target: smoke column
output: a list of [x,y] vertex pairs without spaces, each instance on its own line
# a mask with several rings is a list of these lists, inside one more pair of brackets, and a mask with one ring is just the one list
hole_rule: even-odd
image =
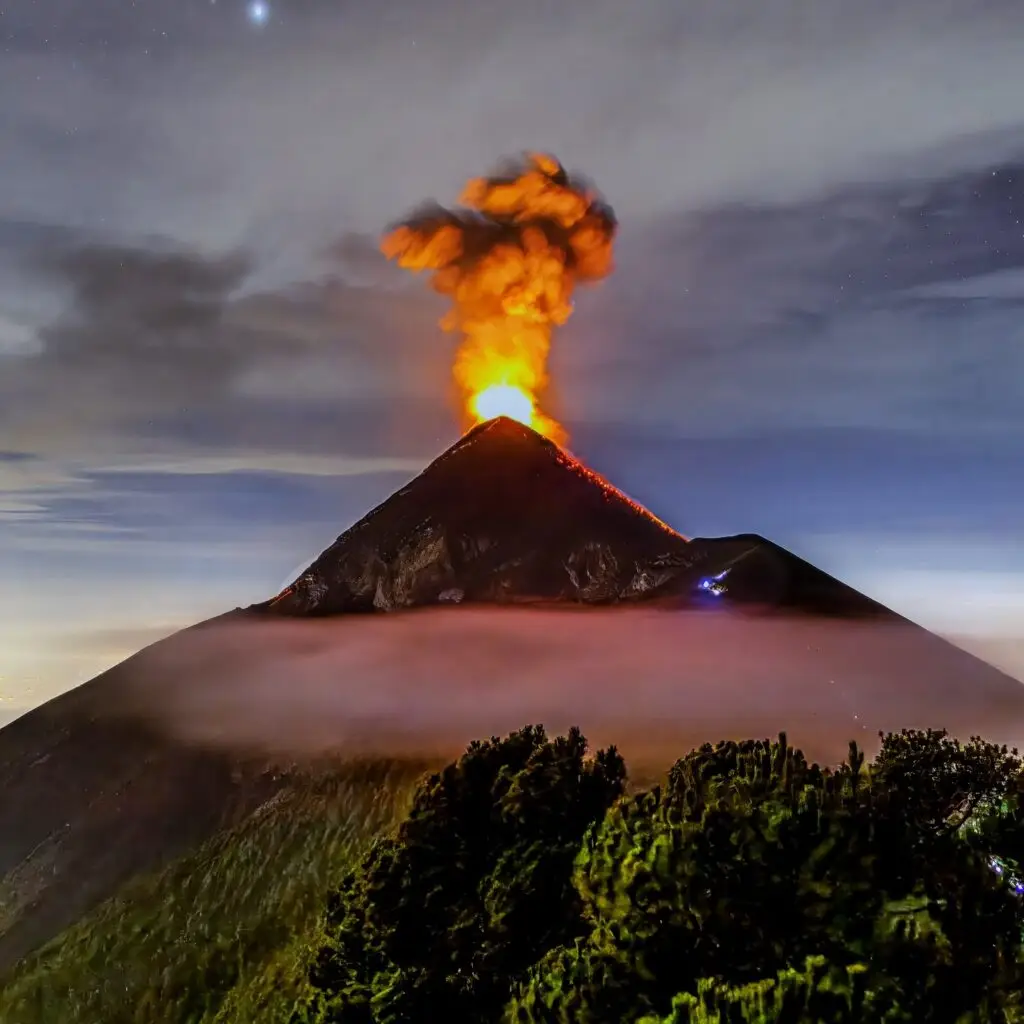
[[572,176],[550,155],[531,154],[502,168],[495,176],[470,180],[454,210],[428,204],[388,231],[380,245],[385,255],[407,270],[432,272],[433,289],[451,298],[453,307],[441,322],[442,328],[462,334],[452,373],[464,400],[469,424],[507,414],[557,441],[566,439],[563,428],[538,408],[548,383],[547,362],[554,328],[566,322],[573,310],[572,297],[577,283],[601,280],[613,270],[612,250],[617,224],[612,211],[584,181]]

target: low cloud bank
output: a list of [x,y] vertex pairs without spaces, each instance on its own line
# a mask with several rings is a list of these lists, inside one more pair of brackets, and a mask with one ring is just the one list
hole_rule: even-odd
[[179,634],[140,653],[116,670],[120,685],[115,712],[143,716],[180,739],[196,744],[255,749],[298,758],[329,753],[454,753],[471,740],[541,722],[553,733],[578,723],[595,746],[615,743],[632,759],[664,761],[703,741],[787,733],[813,757],[832,761],[844,757],[850,738],[872,749],[879,729],[945,727],[963,736],[978,732],[1009,744],[1024,740],[1024,686],[914,626],[899,622],[882,624],[718,612],[684,612],[653,609],[564,610],[462,608],[312,621],[227,619]]

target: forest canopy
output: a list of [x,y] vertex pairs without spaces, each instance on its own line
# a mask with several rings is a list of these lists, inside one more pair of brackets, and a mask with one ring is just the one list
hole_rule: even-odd
[[421,782],[404,823],[374,843],[328,901],[324,941],[310,969],[313,998],[296,1009],[294,1024],[699,1024],[746,1022],[947,1022],[959,1024],[1021,1020],[1023,886],[1022,767],[1017,753],[975,738],[964,744],[937,730],[883,735],[879,754],[869,764],[854,742],[844,763],[828,769],[808,762],[785,738],[705,745],[676,761],[661,784],[639,792],[628,787],[626,764],[614,748],[590,754],[579,730],[551,739],[537,726],[504,737],[472,744],[458,761]]

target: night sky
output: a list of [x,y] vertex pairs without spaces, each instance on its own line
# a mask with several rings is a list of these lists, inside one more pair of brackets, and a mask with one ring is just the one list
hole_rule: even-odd
[[575,315],[555,340],[551,410],[569,426],[576,453],[687,535],[761,532],[930,628],[1024,677],[1024,4],[1016,0],[800,0],[517,1],[177,0],[16,0],[0,12],[0,724],[178,627],[275,592],[338,534],[457,438],[448,377],[455,340],[436,327],[444,302],[377,254],[379,232],[426,198],[453,203],[464,181],[524,148],[547,150],[597,183],[621,220],[615,275],[578,295]]

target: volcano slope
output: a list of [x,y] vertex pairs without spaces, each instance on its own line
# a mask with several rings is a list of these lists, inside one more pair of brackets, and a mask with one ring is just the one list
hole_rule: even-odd
[[939,727],[1013,744],[1024,734],[1024,690],[1018,682],[907,621],[761,537],[687,540],[538,434],[505,419],[476,428],[328,548],[293,585],[269,602],[214,619],[162,641],[0,730],[0,970],[54,935],[138,873],[152,871],[253,814],[296,776],[356,755],[449,758],[475,738],[542,721],[552,733],[577,723],[596,746],[618,743],[634,768],[663,767],[694,744],[725,737],[770,736],[783,729],[814,759],[838,761],[853,737],[869,749],[878,729]]
[[276,598],[249,610],[298,617],[427,606],[446,603],[563,603],[597,605],[673,597],[675,605],[697,606],[723,588],[704,590],[698,584],[728,576],[728,605],[752,604],[799,609],[822,615],[892,617],[886,609],[757,535],[689,541],[545,437],[510,419],[498,418],[475,427],[410,483],[345,532]]
[[500,417],[475,427],[411,482],[339,537],[294,583],[263,608],[281,615],[325,615],[359,611],[386,610],[448,602],[494,602],[563,601],[598,603],[645,598],[692,563],[688,541],[550,441],[515,421]]

